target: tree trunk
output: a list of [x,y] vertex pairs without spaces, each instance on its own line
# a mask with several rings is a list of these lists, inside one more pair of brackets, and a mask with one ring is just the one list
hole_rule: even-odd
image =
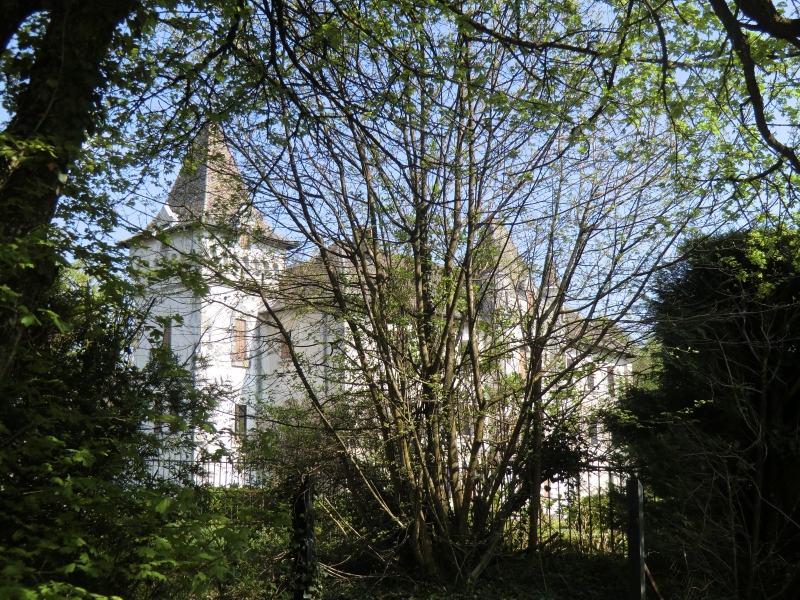
[[103,91],[108,85],[105,62],[114,33],[121,23],[141,5],[137,0],[87,0],[80,2],[53,2],[45,33],[35,50],[33,63],[26,74],[28,81],[13,100],[12,117],[4,133],[5,152],[0,160],[0,310],[0,379],[13,358],[26,325],[32,324],[39,315],[37,308],[54,283],[57,272],[57,252],[48,242],[48,227],[53,217],[66,177],[87,137],[93,133],[99,117]]

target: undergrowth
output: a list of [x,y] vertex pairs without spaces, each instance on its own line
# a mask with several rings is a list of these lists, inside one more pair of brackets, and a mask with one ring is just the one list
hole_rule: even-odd
[[618,600],[627,596],[625,584],[625,562],[621,557],[564,555],[544,558],[533,573],[527,573],[523,562],[497,565],[486,571],[477,582],[466,586],[458,586],[415,578],[413,574],[382,577],[362,577],[346,579],[335,579],[328,577],[325,582],[325,600],[467,600],[480,599],[503,600]]

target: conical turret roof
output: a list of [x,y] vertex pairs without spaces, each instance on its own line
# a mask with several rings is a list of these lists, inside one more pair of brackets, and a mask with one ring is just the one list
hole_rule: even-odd
[[196,138],[168,195],[166,205],[144,230],[168,229],[193,225],[229,227],[236,223],[250,230],[257,230],[262,240],[277,246],[289,248],[297,245],[275,233],[264,221],[259,211],[254,207],[240,171],[226,142],[222,131],[214,127],[205,127]]
[[491,237],[490,244],[499,255],[493,257],[494,263],[490,266],[494,270],[508,276],[516,283],[527,275],[527,268],[512,237],[508,227],[502,224],[493,224],[491,227]]
[[222,134],[218,129],[204,128],[196,139],[168,196],[167,205],[179,221],[194,221],[213,222],[238,212],[248,203],[248,195],[242,181],[242,176],[226,143]]

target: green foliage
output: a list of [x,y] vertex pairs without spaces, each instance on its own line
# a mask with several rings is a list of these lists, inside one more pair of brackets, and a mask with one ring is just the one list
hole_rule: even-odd
[[290,534],[288,528],[268,527],[250,527],[247,549],[232,568],[232,575],[225,584],[219,587],[220,595],[251,600],[290,599],[293,594],[291,564],[286,555],[286,549],[290,544]]
[[[230,564],[247,538],[228,516],[203,508],[203,491],[190,487],[179,487],[154,479],[147,461],[164,451],[188,451],[192,444],[191,429],[208,428],[206,417],[213,404],[212,390],[194,390],[190,373],[176,366],[167,353],[155,353],[144,371],[132,367],[126,353],[138,334],[136,314],[128,305],[112,304],[86,277],[74,273],[64,278],[48,299],[46,309],[58,315],[64,324],[44,323],[28,335],[0,389],[5,404],[0,425],[0,491],[0,597],[9,598],[137,597],[152,594],[167,598],[201,591],[230,575]],[[164,423],[164,434],[156,434],[147,423]]]
[[798,231],[787,227],[732,233],[688,244],[688,255],[659,278],[650,308],[655,341],[653,370],[623,396],[620,411],[609,417],[609,425],[658,501],[647,506],[648,546],[653,554],[651,570],[671,580],[671,592],[689,597],[765,597],[795,589],[800,550],[797,501],[800,477],[800,373],[797,369],[800,334],[800,260]]
[[246,600],[270,600],[290,598],[293,590],[292,585],[291,561],[287,551],[291,544],[291,525],[288,507],[269,485],[262,489],[228,488],[203,489],[201,505],[209,512],[226,516],[230,524],[239,528],[240,535],[235,544],[226,545],[223,550],[229,557],[229,572],[227,577],[217,579],[207,592],[210,597],[234,598]]

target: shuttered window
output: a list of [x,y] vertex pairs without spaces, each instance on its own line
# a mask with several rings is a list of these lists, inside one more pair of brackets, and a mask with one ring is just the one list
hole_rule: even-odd
[[283,360],[288,360],[291,356],[290,348],[291,336],[291,332],[287,332],[287,338],[282,342],[280,352],[280,358]]

